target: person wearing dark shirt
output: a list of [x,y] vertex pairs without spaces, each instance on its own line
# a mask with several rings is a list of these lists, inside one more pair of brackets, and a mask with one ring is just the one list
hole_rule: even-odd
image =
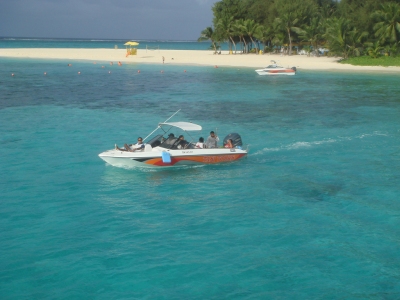
[[176,146],[179,149],[185,149],[187,147],[188,143],[184,138],[184,136],[182,135],[180,135],[177,143]]

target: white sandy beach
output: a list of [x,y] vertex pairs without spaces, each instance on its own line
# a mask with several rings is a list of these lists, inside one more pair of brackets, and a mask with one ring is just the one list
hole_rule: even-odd
[[78,60],[86,60],[103,62],[140,63],[162,64],[163,55],[165,59],[165,64],[184,65],[222,66],[239,67],[262,68],[269,64],[271,60],[279,61],[280,65],[287,67],[295,66],[299,69],[316,70],[338,70],[378,72],[395,72],[400,73],[400,67],[374,67],[356,66],[336,63],[340,58],[330,57],[308,57],[303,55],[281,56],[278,54],[265,54],[261,55],[251,54],[230,54],[226,51],[222,51],[220,55],[213,54],[212,50],[151,50],[139,49],[137,55],[130,56],[126,57],[126,49],[95,49],[29,48],[7,49],[0,49],[0,57],[26,58],[53,59],[58,59],[63,60],[67,63],[72,63]]

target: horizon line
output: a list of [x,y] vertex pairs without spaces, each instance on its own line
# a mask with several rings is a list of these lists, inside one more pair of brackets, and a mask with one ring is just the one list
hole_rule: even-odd
[[91,41],[95,42],[108,41],[144,41],[155,42],[153,41],[160,42],[192,42],[207,43],[210,41],[202,41],[192,40],[170,39],[147,39],[139,38],[135,39],[115,38],[92,38],[62,37],[63,38],[55,37],[37,37],[15,36],[0,36],[0,39],[5,40],[60,40],[70,40]]

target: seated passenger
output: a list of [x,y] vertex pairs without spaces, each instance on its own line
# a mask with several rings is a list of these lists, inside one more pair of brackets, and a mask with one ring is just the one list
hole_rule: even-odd
[[133,152],[138,151],[142,151],[144,149],[145,145],[143,144],[143,140],[140,136],[137,143],[129,146],[130,145],[124,144],[124,149],[120,148],[116,145],[115,144],[115,148],[116,150],[125,151]]
[[224,144],[224,148],[234,148],[232,139],[228,139],[225,145]]
[[176,148],[179,149],[184,149],[188,146],[188,142],[184,140],[184,136],[182,135],[180,135],[178,140],[176,144]]
[[205,144],[204,146],[204,138],[202,137],[200,137],[198,142],[196,143],[195,148],[204,148]]
[[174,143],[176,139],[173,133],[170,133],[168,136],[167,140],[166,138],[164,142],[168,145],[173,145],[173,143]]

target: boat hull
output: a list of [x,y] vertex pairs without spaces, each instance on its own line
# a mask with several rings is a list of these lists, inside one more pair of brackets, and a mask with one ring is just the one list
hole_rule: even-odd
[[[199,149],[177,150],[160,151],[160,149],[156,149],[156,151],[142,152],[130,152],[115,150],[110,150],[99,154],[99,157],[112,166],[125,168],[140,167],[148,167],[152,168],[163,167],[175,167],[193,165],[202,165],[224,163],[235,161],[247,156],[247,151],[240,149],[229,149],[219,148],[217,149]],[[168,152],[170,157],[170,162],[165,161],[162,156],[162,152]]]
[[295,75],[296,73],[295,71],[291,69],[279,70],[267,70],[261,69],[259,70],[254,70],[260,75]]

